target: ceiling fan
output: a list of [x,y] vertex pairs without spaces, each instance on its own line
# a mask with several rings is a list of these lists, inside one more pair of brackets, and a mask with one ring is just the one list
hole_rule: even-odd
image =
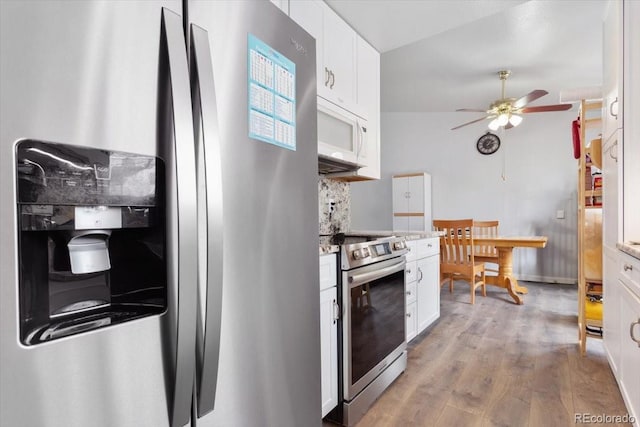
[[497,130],[501,125],[507,130],[520,124],[522,120],[521,114],[538,112],[561,111],[572,109],[572,104],[561,104],[538,106],[527,107],[528,104],[549,93],[544,90],[534,90],[518,99],[505,97],[505,84],[507,79],[512,72],[508,70],[502,70],[497,73],[502,83],[501,98],[493,102],[487,110],[479,109],[458,109],[455,111],[474,112],[482,112],[486,114],[484,117],[462,124],[451,129],[454,130],[487,119],[493,119],[489,124],[490,130]]

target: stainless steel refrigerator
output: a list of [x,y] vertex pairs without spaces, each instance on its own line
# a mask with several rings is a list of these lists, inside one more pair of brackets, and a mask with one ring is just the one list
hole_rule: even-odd
[[308,426],[321,424],[319,316],[315,41],[269,1],[1,1],[0,12],[0,426]]

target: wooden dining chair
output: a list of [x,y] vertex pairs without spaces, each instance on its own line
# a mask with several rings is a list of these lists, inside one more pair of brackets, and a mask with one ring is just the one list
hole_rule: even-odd
[[482,295],[486,296],[485,270],[484,263],[475,259],[475,250],[473,238],[474,232],[472,219],[466,219],[464,220],[434,220],[433,225],[436,231],[440,231],[444,233],[440,238],[440,257],[441,285],[448,280],[449,284],[450,292],[452,292],[454,279],[462,279],[469,282],[471,294],[471,304],[475,304],[475,292],[478,287],[482,287]]
[[[495,246],[476,243],[474,253],[476,261],[485,262],[485,271],[498,273],[497,267],[487,267],[486,263],[498,264],[498,252]],[[499,221],[478,221],[474,220],[473,225],[473,232],[475,237],[498,237],[498,231]]]

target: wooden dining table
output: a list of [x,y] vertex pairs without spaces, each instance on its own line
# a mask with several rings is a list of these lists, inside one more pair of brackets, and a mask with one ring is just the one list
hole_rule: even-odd
[[486,284],[505,288],[517,304],[522,305],[523,301],[522,297],[517,294],[528,294],[527,288],[519,284],[513,273],[513,249],[517,247],[530,248],[545,248],[547,241],[547,236],[493,236],[495,237],[474,236],[473,240],[475,244],[492,245],[497,249],[498,255],[497,263],[498,265],[498,272],[497,276],[486,276]]

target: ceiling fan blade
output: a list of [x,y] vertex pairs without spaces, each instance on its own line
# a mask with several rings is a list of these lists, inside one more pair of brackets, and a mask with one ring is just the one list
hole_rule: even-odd
[[485,109],[470,109],[465,108],[461,109],[456,109],[457,112],[480,112],[485,113],[488,111]]
[[549,93],[544,90],[533,90],[528,94],[514,101],[513,106],[514,109],[519,109],[532,102]]
[[490,116],[485,116],[487,117],[482,117],[478,119],[471,121],[455,127],[450,130],[455,130],[468,125],[484,120],[488,118]]
[[526,107],[521,109],[520,112],[523,113],[548,112],[551,111],[563,111],[568,110],[572,108],[572,104],[557,104],[555,105],[548,105],[540,106]]

